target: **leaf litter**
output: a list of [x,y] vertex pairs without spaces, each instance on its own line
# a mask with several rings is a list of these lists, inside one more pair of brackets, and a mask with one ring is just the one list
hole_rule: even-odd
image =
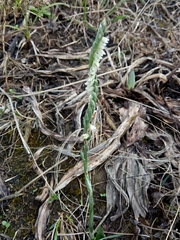
[[[179,239],[179,194],[180,190],[179,141],[179,93],[180,89],[179,48],[179,21],[180,5],[178,1],[147,1],[143,4],[137,1],[124,2],[117,7],[115,12],[111,2],[104,4],[89,3],[88,23],[96,29],[103,17],[104,10],[109,18],[107,33],[110,37],[110,42],[107,48],[107,54],[102,61],[98,74],[100,89],[98,102],[94,120],[96,131],[90,144],[91,148],[89,152],[89,170],[98,175],[98,170],[101,165],[108,176],[103,182],[106,189],[106,199],[105,203],[97,197],[97,225],[101,223],[107,235],[112,233],[120,233],[127,239]],[[0,107],[1,127],[1,167],[0,172],[2,176],[0,197],[2,202],[8,199],[10,207],[16,196],[27,198],[32,202],[36,199],[38,214],[31,219],[33,227],[27,227],[30,233],[26,232],[24,237],[19,224],[14,234],[6,232],[16,239],[33,236],[38,240],[51,239],[56,235],[63,239],[79,239],[87,237],[86,225],[87,219],[85,199],[83,192],[83,166],[79,156],[79,151],[81,147],[81,124],[84,111],[87,105],[87,98],[84,85],[88,72],[88,55],[96,32],[92,29],[92,33],[83,25],[83,10],[69,3],[68,7],[54,7],[53,10],[57,16],[56,28],[47,30],[47,24],[52,20],[41,18],[33,28],[39,29],[31,35],[33,47],[19,45],[24,36],[19,36],[15,46],[13,40],[17,33],[12,29],[4,29],[1,25],[1,31],[5,32],[4,41],[0,41],[0,46],[8,52],[13,47],[13,52],[8,56],[1,54],[0,80],[1,84]],[[17,187],[16,182],[12,183],[13,187],[7,190],[5,185],[9,186],[8,177],[13,177],[19,170],[13,171],[8,164],[12,164],[21,148],[22,153],[18,158],[30,159],[31,165],[26,173],[22,168],[23,174],[31,175],[29,171],[34,171],[34,175],[24,183]],[[39,144],[34,145],[33,133],[38,132],[38,136],[36,140],[41,139]],[[55,193],[59,193],[58,201],[52,203],[50,199]],[[56,229],[56,233],[50,228],[55,222],[58,227],[58,221],[61,221],[60,227]],[[32,196],[32,191],[35,186],[40,186],[37,194]],[[107,210],[101,214],[98,210],[104,203]],[[116,21],[111,21],[118,16],[126,16]],[[13,20],[9,16],[8,25],[13,24]],[[9,215],[13,225],[15,216]],[[128,83],[131,74],[134,82]],[[17,19],[22,20],[22,16],[17,15]],[[17,238],[15,234],[17,230],[19,234]],[[75,195],[76,190],[81,195]],[[3,173],[9,169],[8,174]],[[14,89],[14,94],[9,90]],[[71,194],[72,185],[74,189]]]

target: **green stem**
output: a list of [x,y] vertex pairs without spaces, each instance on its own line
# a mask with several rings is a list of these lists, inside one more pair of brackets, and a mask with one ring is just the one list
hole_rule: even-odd
[[94,204],[93,191],[89,174],[88,169],[88,141],[86,140],[84,147],[84,149],[82,153],[81,151],[81,155],[84,165],[84,170],[85,182],[87,189],[89,197],[89,229],[90,239],[93,240],[94,238]]

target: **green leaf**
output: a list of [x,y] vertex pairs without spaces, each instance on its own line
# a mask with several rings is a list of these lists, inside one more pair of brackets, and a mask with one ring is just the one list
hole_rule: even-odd
[[[121,234],[113,234],[115,235],[106,236],[108,237],[101,238],[101,240],[112,239],[122,237],[125,235]],[[125,238],[124,237],[124,239],[125,239]]]
[[32,6],[30,6],[30,10],[34,12],[34,13],[38,13],[39,11],[36,7]]
[[56,194],[52,194],[49,199],[50,204],[51,203],[57,200],[58,200],[58,193],[54,193]]
[[43,10],[43,15],[50,17],[51,16],[51,12],[46,10],[44,12]]
[[143,0],[140,0],[141,4],[144,5],[147,3]]
[[83,154],[82,150],[80,153],[82,161],[85,162],[84,152]]
[[126,2],[126,0],[122,0],[120,1],[111,8],[106,15],[109,16],[116,12],[117,10],[121,5],[122,4],[125,2]]
[[4,220],[2,221],[2,225],[6,227],[7,228],[11,227],[10,226],[10,223]]
[[103,239],[105,237],[103,229],[100,225],[97,231],[96,238],[94,239],[98,240]]
[[106,193],[101,193],[100,196],[102,197],[106,197]]
[[13,26],[9,25],[7,25],[5,26],[16,30],[20,30],[20,27],[19,29],[18,25]]
[[54,228],[56,225],[56,223],[53,223],[48,229],[49,231],[53,229],[54,229]]
[[36,193],[38,190],[38,188],[34,188],[36,189],[33,189],[33,193]]
[[66,216],[67,220],[71,223],[73,223],[73,219],[67,215]]
[[9,91],[11,94],[15,94],[15,90],[13,89],[9,89]]
[[129,74],[127,83],[127,87],[130,91],[130,89],[134,89],[135,85],[135,73],[133,69],[132,69]]
[[114,18],[111,19],[111,22],[117,22],[119,20],[126,18],[126,16],[125,15],[122,15],[118,16]]

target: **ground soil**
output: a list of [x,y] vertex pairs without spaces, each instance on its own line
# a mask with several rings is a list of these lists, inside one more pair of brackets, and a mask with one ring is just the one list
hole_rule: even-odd
[[[107,18],[107,27],[105,35],[110,38],[98,72],[99,90],[97,106],[93,121],[96,126],[96,130],[91,139],[89,148],[94,150],[89,156],[95,204],[94,214],[95,228],[102,221],[102,226],[106,236],[117,235],[115,239],[152,239],[180,239],[179,226],[180,221],[179,210],[179,138],[179,130],[180,54],[180,2],[163,0],[155,1],[114,1],[87,1],[87,6],[81,1],[69,1],[46,8],[44,7],[52,3],[35,1],[31,4],[24,1],[17,6],[10,2],[6,4],[0,3],[1,8],[0,41],[0,201],[0,239],[44,239],[88,239],[88,199],[83,174],[83,167],[77,164],[81,161],[80,154],[83,144],[80,137],[82,133],[82,120],[87,107],[86,82],[88,75],[88,62],[89,54],[99,26],[103,19]],[[128,83],[131,70],[135,75],[135,85],[130,88]],[[32,4],[42,14],[38,16],[31,12],[26,15]],[[71,179],[66,185],[66,175]],[[95,147],[101,147],[104,142],[104,147],[100,150]],[[60,191],[55,191],[59,185]],[[137,170],[135,174],[132,166]],[[63,182],[65,187],[60,187]],[[131,183],[128,179],[134,179]]]

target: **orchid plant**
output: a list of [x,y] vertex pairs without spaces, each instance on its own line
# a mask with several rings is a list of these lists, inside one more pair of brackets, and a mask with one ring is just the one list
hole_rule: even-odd
[[89,231],[90,239],[92,240],[96,239],[96,240],[100,239],[99,236],[103,237],[103,231],[102,234],[98,232],[95,238],[94,233],[94,204],[93,191],[91,182],[88,169],[88,159],[89,141],[91,138],[91,133],[96,130],[96,127],[91,124],[92,117],[95,110],[98,94],[98,88],[97,71],[100,65],[100,62],[102,58],[105,53],[104,50],[109,40],[108,37],[104,37],[106,26],[106,20],[104,19],[100,25],[94,42],[92,48],[89,58],[89,73],[88,78],[86,84],[86,89],[88,97],[88,105],[83,121],[84,132],[82,136],[84,143],[83,149],[81,152],[81,157],[83,162],[84,168],[85,181],[88,192],[89,198]]

